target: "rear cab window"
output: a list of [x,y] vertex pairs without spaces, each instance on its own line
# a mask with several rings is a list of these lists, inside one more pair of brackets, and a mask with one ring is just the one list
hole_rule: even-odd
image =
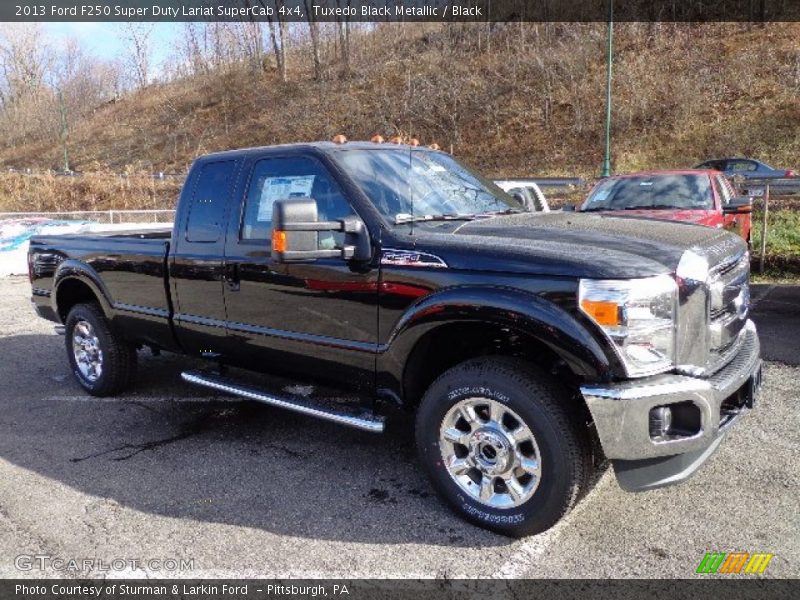
[[231,160],[204,163],[197,177],[191,199],[187,221],[185,236],[186,242],[197,243],[213,243],[218,241],[222,235],[224,228],[225,211],[232,186],[234,182],[236,160]]

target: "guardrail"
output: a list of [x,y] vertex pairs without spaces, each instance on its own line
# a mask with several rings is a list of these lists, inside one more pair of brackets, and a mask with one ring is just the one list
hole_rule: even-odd
[[521,187],[532,184],[533,183],[540,187],[550,188],[559,187],[583,187],[587,183],[583,178],[577,177],[542,177],[524,178],[510,177],[508,178],[496,178],[499,180],[513,182]]
[[758,195],[751,192],[763,191],[764,187],[769,185],[770,191],[773,195],[784,195],[800,193],[800,176],[793,178],[755,179],[745,179],[739,183],[739,187],[746,191],[750,195]]
[[175,210],[163,209],[146,209],[142,210],[124,210],[90,211],[40,212],[0,212],[0,220],[7,219],[17,219],[22,220],[33,219],[74,220],[91,221],[99,223],[117,224],[132,223],[161,223],[168,224],[174,221]]

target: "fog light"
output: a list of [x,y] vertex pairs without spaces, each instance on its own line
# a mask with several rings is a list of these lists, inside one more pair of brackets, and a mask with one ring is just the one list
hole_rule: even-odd
[[655,440],[660,440],[666,438],[672,423],[672,412],[670,408],[665,406],[661,406],[650,409],[649,418],[649,429],[650,437]]

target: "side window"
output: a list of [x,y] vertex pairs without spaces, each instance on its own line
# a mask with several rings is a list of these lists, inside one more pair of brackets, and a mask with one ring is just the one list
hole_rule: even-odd
[[186,232],[186,241],[191,242],[212,243],[218,241],[224,228],[223,223],[226,205],[233,180],[235,161],[222,161],[208,163],[203,166],[196,182],[189,210]]
[[[294,197],[310,197],[317,201],[319,221],[336,220],[355,214],[335,181],[322,164],[309,157],[285,158],[270,158],[259,160],[254,166],[248,188],[240,236],[242,240],[267,240],[271,239],[272,221],[272,209],[274,201]],[[342,242],[342,235],[320,232],[320,247],[331,249]]]
[[754,162],[748,161],[729,161],[728,168],[734,172],[739,172],[756,171],[757,166]]
[[733,196],[733,192],[727,179],[722,176],[717,175],[715,179],[715,182],[719,190],[723,205],[727,205],[730,201]]

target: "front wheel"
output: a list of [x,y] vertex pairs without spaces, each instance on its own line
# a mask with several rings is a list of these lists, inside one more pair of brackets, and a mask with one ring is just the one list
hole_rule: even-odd
[[447,371],[435,381],[424,395],[417,415],[416,438],[420,458],[434,486],[444,499],[468,520],[478,525],[512,537],[520,537],[545,531],[560,520],[576,503],[591,473],[591,455],[586,431],[579,426],[578,414],[569,414],[570,397],[543,372],[522,361],[499,357],[469,360]]
[[65,323],[66,348],[69,361],[74,374],[81,386],[94,396],[110,396],[122,391],[131,383],[135,375],[137,357],[135,348],[129,344],[113,330],[109,322],[97,304],[78,304],[71,309]]

